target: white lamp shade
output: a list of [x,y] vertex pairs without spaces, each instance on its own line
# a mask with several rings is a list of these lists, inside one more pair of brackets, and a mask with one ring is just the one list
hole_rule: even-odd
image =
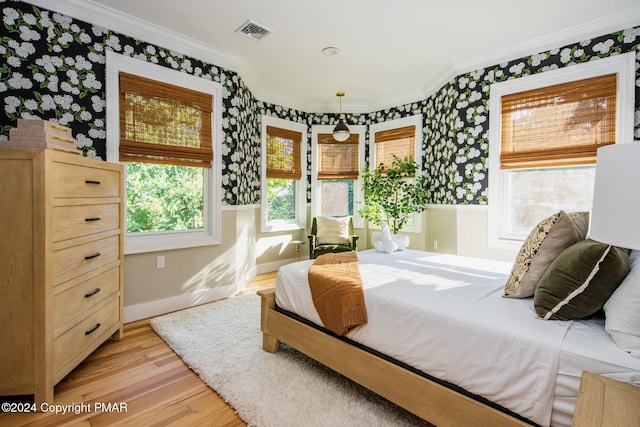
[[633,142],[609,145],[598,149],[597,156],[593,202],[591,214],[590,238],[597,241],[629,249],[640,249],[640,142]]

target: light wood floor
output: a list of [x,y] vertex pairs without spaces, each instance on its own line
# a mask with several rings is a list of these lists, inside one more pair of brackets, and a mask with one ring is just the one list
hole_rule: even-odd
[[[246,425],[218,395],[198,378],[151,328],[148,319],[126,324],[124,336],[120,341],[107,341],[55,387],[55,405],[76,405],[77,415],[73,413],[64,415],[47,413],[29,414],[10,414],[0,412],[0,426],[59,426],[63,425],[96,426],[131,425],[138,427],[147,426],[242,426]],[[255,278],[242,294],[251,293],[275,285],[275,273],[268,273]],[[106,412],[94,409],[93,403],[126,403],[126,412]],[[80,407],[84,403],[89,403],[89,409]]]

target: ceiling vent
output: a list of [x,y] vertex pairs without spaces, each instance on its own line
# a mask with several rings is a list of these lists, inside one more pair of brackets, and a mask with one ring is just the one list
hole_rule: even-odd
[[271,33],[271,31],[263,26],[251,20],[248,20],[240,26],[235,32],[250,38],[256,41],[260,40],[264,37]]

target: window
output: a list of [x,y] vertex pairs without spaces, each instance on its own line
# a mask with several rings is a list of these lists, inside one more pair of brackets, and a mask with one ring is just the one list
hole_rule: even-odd
[[[422,128],[423,126],[422,115],[413,115],[405,118],[378,123],[371,125],[370,130],[370,137],[373,145],[370,149],[369,167],[373,169],[377,168],[381,163],[385,165],[390,165],[394,155],[402,158],[411,157],[418,165],[418,171],[422,170]],[[422,229],[421,224],[421,214],[414,214],[403,228],[403,231],[407,232],[420,233]],[[369,227],[375,227],[371,223]]]
[[381,163],[386,167],[391,165],[395,156],[401,159],[409,157],[415,159],[417,158],[416,151],[416,125],[411,125],[402,127],[378,131],[374,133],[375,157],[375,162],[374,167],[378,167]]
[[[629,70],[629,57],[622,55],[589,63],[497,84],[491,86],[490,111],[495,113],[490,115],[489,202],[489,242],[494,246],[519,246],[534,226],[542,219],[560,210],[571,211],[589,211],[591,207],[594,181],[596,152],[599,147],[615,143],[622,138],[632,138],[633,122],[622,124],[633,115],[633,101],[630,106],[624,88],[633,74],[634,67]],[[633,76],[629,91],[633,94]]]
[[604,76],[594,77],[552,86],[501,96],[501,168],[506,169],[516,169],[585,164],[591,164],[595,162],[597,147],[615,143],[616,94],[617,90],[617,74],[609,74]]
[[306,125],[262,115],[262,232],[300,229],[306,227],[306,145],[307,129]]
[[219,133],[221,101],[219,84],[169,69],[109,52],[107,56],[107,122],[114,124],[108,127],[107,142],[107,157],[109,161],[119,161],[126,165],[126,220],[125,253],[134,253],[190,247],[219,243],[220,223],[219,183],[220,179]]
[[359,205],[362,200],[361,184],[359,180],[360,170],[364,167],[366,126],[349,126],[351,133],[350,138],[343,142],[336,141],[332,134],[333,126],[326,126],[320,125],[312,127],[312,137],[314,149],[312,153],[312,204],[311,211],[314,216],[352,216],[356,227],[364,227],[364,222],[358,214]]

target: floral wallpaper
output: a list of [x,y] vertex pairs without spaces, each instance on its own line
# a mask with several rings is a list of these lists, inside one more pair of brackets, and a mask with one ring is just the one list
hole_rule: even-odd
[[[0,54],[3,60],[0,66],[0,141],[7,138],[17,119],[35,117],[56,121],[71,128],[85,156],[106,159],[105,51],[110,50],[218,82],[223,86],[223,128],[222,167],[223,203],[231,206],[260,203],[260,115],[265,114],[312,125],[337,123],[337,114],[312,114],[256,100],[239,76],[234,72],[158,46],[19,1],[0,0],[3,30],[0,40]],[[639,26],[460,75],[422,101],[366,114],[346,114],[345,121],[350,125],[365,125],[422,113],[424,118],[423,168],[430,178],[429,191],[431,202],[437,204],[487,204],[489,87],[493,83],[622,53],[634,51],[640,65],[640,30]],[[637,71],[636,90],[635,138],[640,140],[640,71]],[[307,140],[309,165],[311,148]],[[310,181],[307,199],[310,200]]]
[[430,192],[433,203],[442,204],[487,204],[487,178],[490,84],[594,60],[626,52],[636,52],[636,72],[634,138],[640,140],[640,26],[566,46],[460,75],[425,101],[425,139],[423,143],[425,172],[432,177]]
[[260,156],[259,117],[255,99],[236,73],[179,53],[116,33],[108,29],[76,20],[61,14],[41,9],[23,2],[0,0],[2,11],[3,36],[0,40],[0,53],[4,61],[0,68],[0,92],[2,96],[2,113],[0,117],[0,140],[7,139],[10,129],[16,126],[17,118],[40,118],[54,121],[72,128],[73,134],[85,156],[104,160],[106,156],[106,144],[105,51],[110,50],[217,82],[223,86],[223,128],[222,167],[223,203],[231,205],[258,203],[260,196],[259,160]]

